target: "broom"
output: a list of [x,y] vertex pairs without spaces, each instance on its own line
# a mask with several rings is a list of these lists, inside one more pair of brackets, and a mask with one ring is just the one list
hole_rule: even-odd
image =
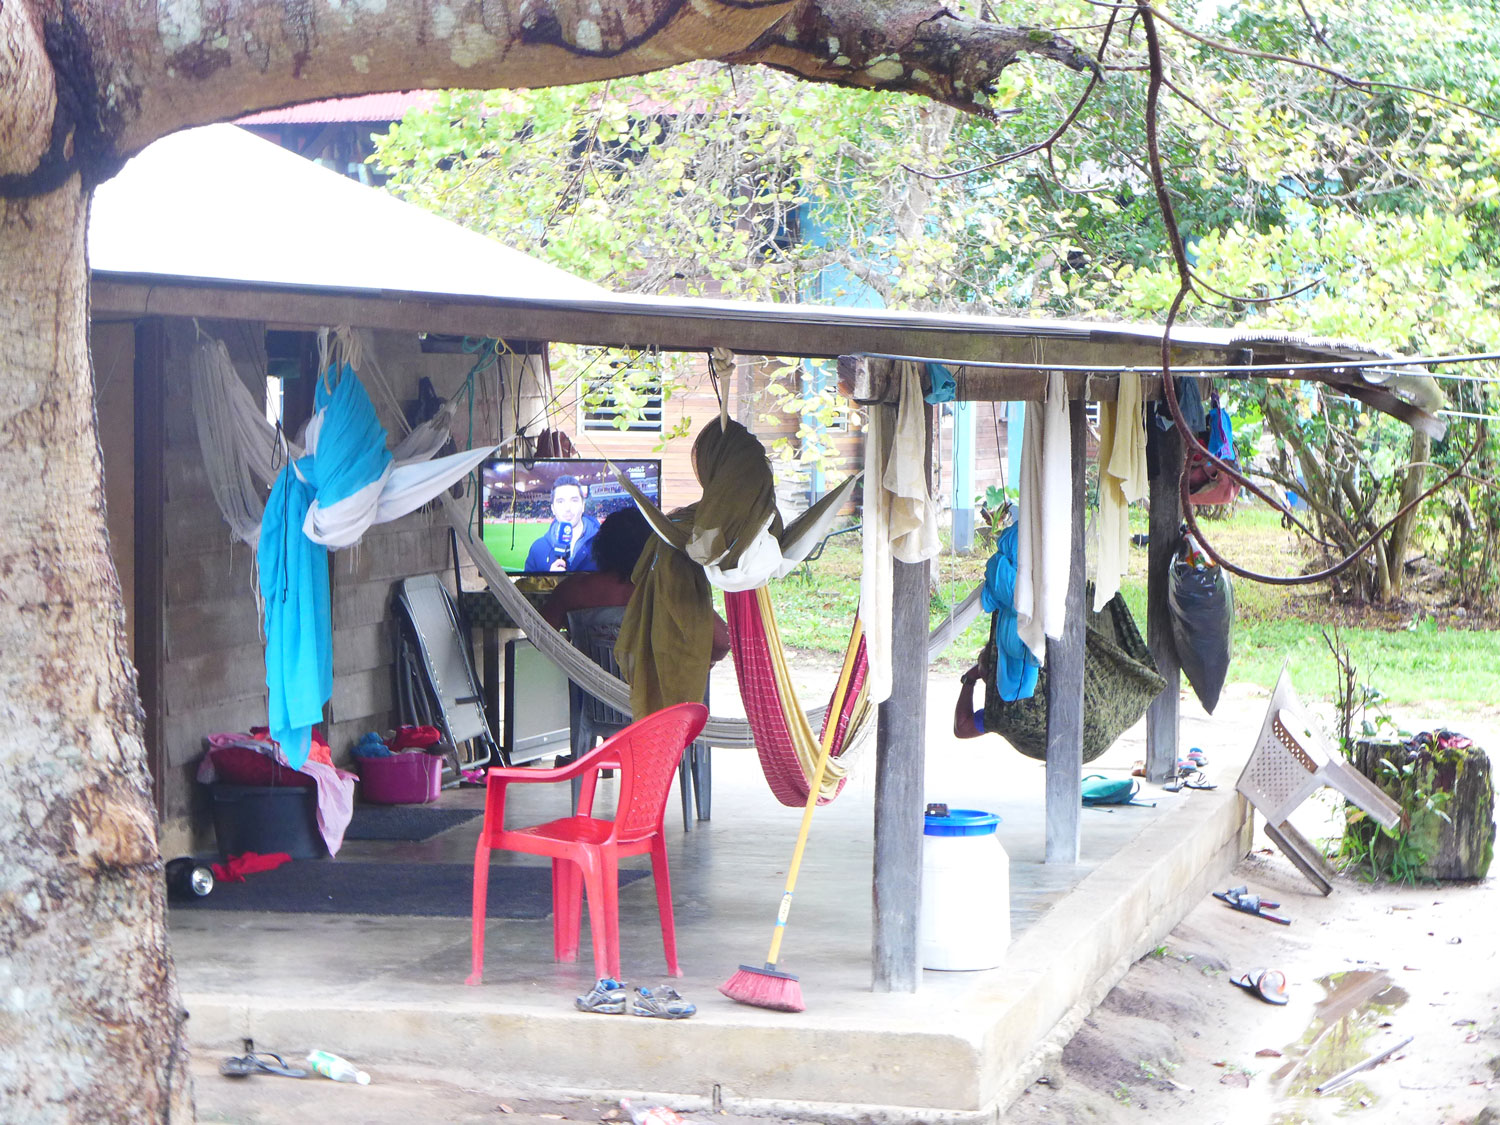
[[799,977],[777,969],[777,961],[814,809],[819,797],[844,701],[851,679],[863,628],[856,617],[834,698],[826,715],[819,755],[810,784],[799,831],[766,961],[760,968],[743,964],[718,990],[734,1001],[777,1011],[800,1012],[805,1010]]

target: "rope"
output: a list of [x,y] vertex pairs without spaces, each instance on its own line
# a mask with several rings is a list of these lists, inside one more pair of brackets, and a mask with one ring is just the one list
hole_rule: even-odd
[[233,388],[238,387],[257,415],[249,392],[238,379],[224,341],[203,334],[190,356],[192,404],[200,450],[213,497],[235,537],[253,547],[258,543],[264,507],[244,443],[236,439],[242,433]]

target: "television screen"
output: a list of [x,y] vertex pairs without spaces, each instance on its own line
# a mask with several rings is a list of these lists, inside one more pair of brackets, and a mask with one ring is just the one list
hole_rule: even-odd
[[660,507],[660,460],[537,459],[529,462],[502,458],[482,463],[479,531],[485,545],[506,572],[515,575],[542,575],[596,569],[589,546],[604,517],[635,502],[616,478],[616,469]]

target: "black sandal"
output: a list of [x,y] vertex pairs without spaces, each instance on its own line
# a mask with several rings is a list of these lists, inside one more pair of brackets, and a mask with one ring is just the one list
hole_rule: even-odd
[[246,1039],[244,1043],[244,1054],[240,1056],[231,1056],[222,1061],[219,1068],[221,1074],[228,1077],[240,1078],[262,1073],[292,1078],[306,1078],[309,1072],[305,1069],[291,1066],[279,1055],[273,1052],[255,1052],[252,1040]]

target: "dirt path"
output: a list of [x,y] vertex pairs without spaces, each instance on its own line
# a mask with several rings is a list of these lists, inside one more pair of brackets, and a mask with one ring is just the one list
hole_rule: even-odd
[[[1233,881],[1279,903],[1289,927],[1238,912],[1211,897],[1189,914],[1159,949],[1136,964],[1066,1047],[1054,1076],[1030,1088],[1003,1119],[1008,1124],[1152,1121],[1153,1125],[1313,1125],[1337,1120],[1436,1125],[1500,1121],[1500,955],[1495,951],[1500,902],[1496,881],[1421,887],[1376,886],[1340,877],[1331,896],[1324,898],[1260,838],[1257,849],[1237,868]],[[1288,981],[1288,1004],[1274,1007],[1230,983],[1239,973],[1262,967],[1280,969]],[[1313,1088],[1344,1069],[1409,1039],[1389,1060],[1321,1096]]]

